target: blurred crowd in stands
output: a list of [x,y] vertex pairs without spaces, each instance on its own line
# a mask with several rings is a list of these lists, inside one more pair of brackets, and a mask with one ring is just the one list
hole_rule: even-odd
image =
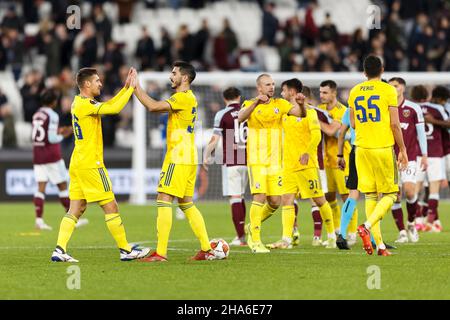
[[[144,2],[147,9],[157,9],[162,3],[176,9],[183,6],[198,9],[217,1],[197,0],[110,0],[86,0],[92,3],[91,17],[83,17],[81,30],[67,28],[67,7],[83,1],[57,0],[24,0],[19,1],[2,1],[1,7],[5,12],[0,22],[0,71],[10,70],[17,82],[23,102],[23,121],[31,122],[33,113],[40,107],[39,96],[44,87],[55,87],[60,89],[62,122],[70,124],[70,105],[76,90],[73,77],[77,69],[88,66],[97,66],[101,72],[103,83],[102,99],[107,99],[115,93],[125,80],[130,60],[136,62],[139,70],[168,71],[172,62],[179,59],[192,62],[201,71],[221,70],[265,71],[262,54],[266,47],[275,48],[280,58],[279,70],[298,72],[329,71],[360,71],[363,57],[372,52],[384,57],[386,71],[450,71],[450,3],[444,0],[396,0],[372,1],[382,8],[381,29],[370,30],[367,35],[360,29],[354,30],[353,34],[339,34],[337,26],[340,21],[333,21],[333,12],[326,12],[325,22],[319,26],[315,21],[314,12],[319,5],[317,0],[297,0],[298,6],[306,10],[302,20],[296,15],[281,24],[274,13],[278,1],[257,1],[262,12],[261,27],[262,33],[256,47],[251,50],[242,50],[237,35],[238,30],[233,30],[228,20],[224,19],[222,31],[214,33],[210,30],[207,19],[203,19],[201,29],[193,33],[187,25],[180,25],[176,36],[163,29],[160,44],[156,46],[151,31],[144,27],[133,57],[127,56],[123,49],[124,44],[114,42],[112,38],[113,22],[104,11],[103,7],[106,2],[115,3],[118,7],[118,24],[131,23],[133,8],[137,2]],[[13,121],[7,95],[0,90],[0,121],[4,126],[4,147],[15,146],[14,134],[10,132]],[[118,117],[108,117],[104,122],[105,146],[113,146],[116,127],[131,127],[131,114],[125,112]],[[46,57],[42,70],[24,68],[36,54]],[[24,31],[28,23],[39,24],[39,30],[35,36],[27,36]],[[243,54],[249,55],[252,62],[250,69],[241,67],[239,57]],[[41,9],[44,4],[52,6],[48,15],[43,14]]]

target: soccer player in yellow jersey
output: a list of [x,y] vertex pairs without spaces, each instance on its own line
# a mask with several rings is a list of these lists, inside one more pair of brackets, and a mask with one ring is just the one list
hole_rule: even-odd
[[[279,98],[274,98],[275,82],[269,74],[261,74],[256,81],[258,96],[254,99],[245,101],[238,115],[239,123],[248,120],[247,153],[247,164],[249,175],[250,188],[253,196],[253,200],[250,210],[250,224],[246,226],[247,242],[253,253],[265,253],[270,252],[261,241],[261,223],[271,216],[279,206],[281,202],[282,186],[281,148],[282,138],[282,117],[286,114],[300,116],[300,108],[294,96],[291,101]],[[297,98],[303,104],[304,95],[299,94]]]
[[131,247],[126,238],[126,234],[112,189],[111,182],[103,161],[103,143],[101,121],[101,115],[107,115],[118,114],[125,106],[133,93],[136,79],[131,68],[125,85],[114,98],[104,103],[95,101],[95,97],[99,96],[102,84],[95,68],[83,68],[77,73],[76,81],[81,93],[74,98],[71,110],[73,127],[75,139],[75,145],[72,155],[69,169],[70,181],[69,190],[70,206],[69,210],[61,222],[56,248],[50,260],[58,262],[79,262],[66,253],[67,244],[75,228],[76,223],[86,210],[87,203],[96,202],[101,206],[105,214],[105,221],[110,232],[115,240],[120,251],[120,260],[126,261],[143,258],[150,252],[148,248],[139,249],[135,247]]
[[[281,199],[282,205],[282,216],[283,234],[281,240],[268,246],[273,249],[279,248],[284,249],[292,248],[292,239],[295,217],[294,201],[297,194],[300,194],[302,199],[312,199],[319,209],[327,230],[328,236],[326,243],[326,248],[336,248],[336,236],[334,232],[332,210],[323,193],[320,178],[317,151],[318,146],[321,140],[321,132],[317,113],[313,108],[305,107],[302,103],[300,117],[284,114],[282,120],[282,124],[284,133],[283,138],[283,157],[282,164],[283,168],[282,185],[283,194]],[[296,97],[298,93],[302,92],[302,84],[300,80],[293,78],[282,83],[282,97],[289,101]]]
[[174,62],[170,78],[172,88],[176,91],[169,99],[162,101],[156,101],[147,95],[139,85],[134,93],[144,106],[151,112],[167,112],[169,115],[167,129],[167,150],[163,164],[158,187],[157,204],[158,209],[157,226],[157,235],[158,241],[156,251],[143,261],[150,262],[167,261],[167,252],[169,236],[172,224],[172,201],[177,197],[179,207],[187,217],[193,231],[200,242],[201,250],[191,259],[196,260],[211,260],[216,259],[211,249],[205,224],[202,215],[193,202],[194,189],[195,185],[198,161],[197,151],[195,144],[194,126],[197,119],[197,100],[190,87],[196,75],[194,67],[190,64],[182,61]]
[[[363,241],[363,247],[370,256],[373,252],[370,236],[370,228],[379,234],[379,222],[390,209],[397,198],[398,186],[398,174],[395,154],[393,146],[395,142],[399,148],[398,161],[401,170],[407,168],[408,162],[407,154],[400,125],[398,112],[397,93],[393,86],[381,81],[381,75],[384,70],[381,59],[374,55],[370,55],[364,59],[364,73],[368,80],[357,85],[350,91],[348,102],[350,108],[350,121],[355,130],[355,160],[358,173],[358,190],[366,195],[365,205],[367,221],[362,225],[358,227],[358,233]],[[377,245],[378,255],[390,255],[383,243],[374,232],[375,241]],[[377,198],[381,193],[381,199]]]
[[[325,151],[324,162],[327,179],[328,192],[326,194],[326,198],[330,205],[333,211],[333,215],[335,230],[338,235],[340,232],[340,219],[341,213],[340,206],[338,205],[336,193],[340,194],[342,201],[344,201],[348,198],[349,191],[346,187],[346,180],[348,176],[348,169],[344,171],[340,170],[338,164],[338,142],[339,130],[330,132],[324,131],[326,133],[325,140]],[[347,108],[337,100],[337,84],[332,80],[325,80],[320,85],[320,99],[322,103],[318,107],[328,112],[332,119],[342,124],[342,118]],[[350,144],[346,141],[344,145],[344,157],[348,164],[348,159],[351,149]]]

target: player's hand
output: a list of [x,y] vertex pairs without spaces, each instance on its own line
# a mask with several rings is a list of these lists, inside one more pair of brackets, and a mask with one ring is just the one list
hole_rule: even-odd
[[422,171],[426,171],[428,167],[428,157],[426,156],[422,156],[421,160],[420,167]]
[[297,95],[295,97],[296,102],[300,105],[303,105],[305,101],[306,97],[301,93],[297,93]]
[[269,101],[269,97],[266,95],[258,95],[257,97],[258,103],[265,103]]
[[346,162],[344,158],[342,157],[338,157],[338,166],[340,170],[345,170],[346,164]]
[[299,160],[301,165],[307,165],[309,161],[309,154],[307,153],[305,153],[301,155],[300,160]]
[[131,67],[129,70],[125,83],[125,88],[129,88],[130,87],[131,77],[131,76],[133,72],[133,68]]
[[398,155],[398,166],[400,171],[406,170],[408,166],[408,158],[407,153],[405,148],[404,150],[400,150],[399,154]]
[[138,82],[137,72],[136,69],[132,68],[133,70],[131,76],[130,87],[134,88],[136,89]]
[[432,122],[436,119],[429,113],[425,113],[424,116],[425,122],[432,123],[434,123]]

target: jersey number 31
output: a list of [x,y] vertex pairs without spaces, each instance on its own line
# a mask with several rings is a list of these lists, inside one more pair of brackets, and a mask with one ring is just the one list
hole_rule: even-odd
[[380,111],[379,107],[373,102],[380,99],[380,96],[376,95],[372,95],[374,96],[370,96],[367,100],[367,108],[363,107],[360,103],[364,101],[366,97],[362,96],[357,96],[354,101],[354,103],[356,111],[356,117],[360,123],[364,123],[368,121],[369,120],[373,122],[379,122],[380,120]]

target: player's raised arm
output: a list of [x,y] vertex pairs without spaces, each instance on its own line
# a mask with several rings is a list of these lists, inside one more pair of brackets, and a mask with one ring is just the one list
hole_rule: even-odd
[[243,122],[247,120],[250,116],[254,109],[261,103],[267,103],[265,102],[269,101],[269,97],[266,95],[260,95],[255,98],[253,103],[248,107],[245,107],[240,110],[238,116],[238,120],[239,122]]
[[135,94],[139,101],[151,112],[168,112],[172,109],[171,108],[170,104],[166,101],[159,101],[155,100],[148,95],[142,88],[137,81],[136,86]]
[[323,132],[328,136],[333,137],[337,137],[337,136],[342,128],[341,123],[335,120],[334,120],[330,123],[326,123],[322,121],[319,121],[321,130]]
[[399,148],[398,160],[400,168],[400,170],[406,169],[408,164],[408,159],[406,147],[404,143],[403,136],[400,124],[398,112],[398,107],[389,107],[390,119],[391,128],[393,133],[394,137],[396,143]]
[[287,114],[292,115],[298,117],[304,117],[306,116],[306,112],[305,101],[306,97],[301,93],[297,93],[297,95],[293,97],[290,101],[292,107]]

